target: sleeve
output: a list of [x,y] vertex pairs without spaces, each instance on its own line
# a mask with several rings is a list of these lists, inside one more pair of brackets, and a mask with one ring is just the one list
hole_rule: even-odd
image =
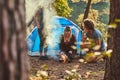
[[76,38],[73,34],[73,45],[76,46]]
[[63,50],[63,44],[64,46],[63,41],[63,34],[60,39],[60,43],[59,44],[60,50]]
[[95,35],[94,33],[95,39],[96,40],[103,38],[102,37],[102,33],[100,31],[96,31]]
[[101,47],[101,43],[103,39],[102,36],[102,34],[98,29],[95,34],[94,40],[95,42],[95,46],[98,45]]
[[74,53],[75,52],[77,51],[76,44],[76,38],[73,34],[72,36],[72,40],[71,43],[72,41],[71,45],[71,49]]

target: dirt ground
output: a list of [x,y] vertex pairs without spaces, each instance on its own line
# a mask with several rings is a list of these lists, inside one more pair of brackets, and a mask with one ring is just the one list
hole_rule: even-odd
[[52,59],[48,60],[44,60],[43,62],[43,60],[39,60],[39,57],[29,57],[30,61],[30,75],[36,75],[36,74],[38,70],[43,70],[43,65],[47,65],[48,67],[48,71],[47,69],[48,74],[52,77],[48,80],[64,80],[65,76],[68,76],[68,74],[64,71],[68,70],[70,71],[74,69],[76,70],[76,73],[80,74],[82,78],[81,80],[103,80],[104,74],[105,63],[104,61],[100,61],[96,63],[88,63],[80,62],[79,59],[76,59],[74,60],[70,63],[61,63],[57,61]]

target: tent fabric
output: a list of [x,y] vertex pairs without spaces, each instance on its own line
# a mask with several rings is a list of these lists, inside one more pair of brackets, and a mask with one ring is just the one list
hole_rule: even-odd
[[63,27],[69,26],[73,26],[79,29],[80,30],[81,30],[79,26],[78,26],[74,23],[66,18],[56,16],[54,17],[53,18],[53,24],[57,25],[61,25]]
[[[57,17],[59,16],[55,17],[57,16],[53,17],[52,23],[53,21],[54,26],[51,31],[51,33],[53,36],[52,35],[53,40],[52,38],[54,46],[52,46],[48,45],[48,50],[47,55],[51,55],[49,56],[56,58],[56,56],[59,52],[60,51],[59,48],[59,43],[61,35],[64,33],[64,29],[66,26],[70,26],[72,30],[72,32],[75,36],[77,41],[77,51],[79,54],[80,50],[80,44],[82,36],[82,31],[79,26],[78,26],[74,23],[71,21],[67,19],[62,17]],[[27,40],[28,49],[29,51],[29,55],[34,56],[39,55],[39,47],[40,41],[39,41],[40,39],[38,34],[38,30],[36,26],[29,35],[28,35],[26,40]]]

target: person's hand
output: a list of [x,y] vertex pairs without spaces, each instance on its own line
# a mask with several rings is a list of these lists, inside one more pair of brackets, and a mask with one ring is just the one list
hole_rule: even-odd
[[85,42],[87,38],[85,29],[82,33],[82,41]]
[[69,51],[70,54],[72,54],[72,51]]
[[86,47],[83,41],[82,43],[81,41],[80,46],[81,49],[87,48]]
[[84,28],[83,32],[86,33],[88,32],[88,29]]
[[81,42],[80,45],[81,50],[82,49],[86,48],[90,48],[91,43],[89,42]]

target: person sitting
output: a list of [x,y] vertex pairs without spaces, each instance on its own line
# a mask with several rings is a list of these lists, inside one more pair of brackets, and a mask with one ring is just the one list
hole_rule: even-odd
[[68,62],[71,62],[73,58],[73,57],[76,53],[77,52],[76,45],[76,39],[74,35],[73,35],[70,27],[68,26],[64,29],[64,33],[61,37],[60,44],[59,43],[60,49],[60,54],[63,54],[64,53],[67,57]]
[[[105,51],[106,47],[105,48],[105,43],[103,39],[102,33],[97,29],[94,28],[94,24],[93,20],[89,19],[85,19],[83,22],[83,29],[82,38],[82,42],[80,46],[82,50],[83,49],[87,48],[88,49],[85,53],[85,51],[80,52],[85,55],[88,53],[101,52]],[[96,59],[95,55],[93,59],[92,57],[90,61],[92,62],[93,61],[97,61],[97,57]]]

